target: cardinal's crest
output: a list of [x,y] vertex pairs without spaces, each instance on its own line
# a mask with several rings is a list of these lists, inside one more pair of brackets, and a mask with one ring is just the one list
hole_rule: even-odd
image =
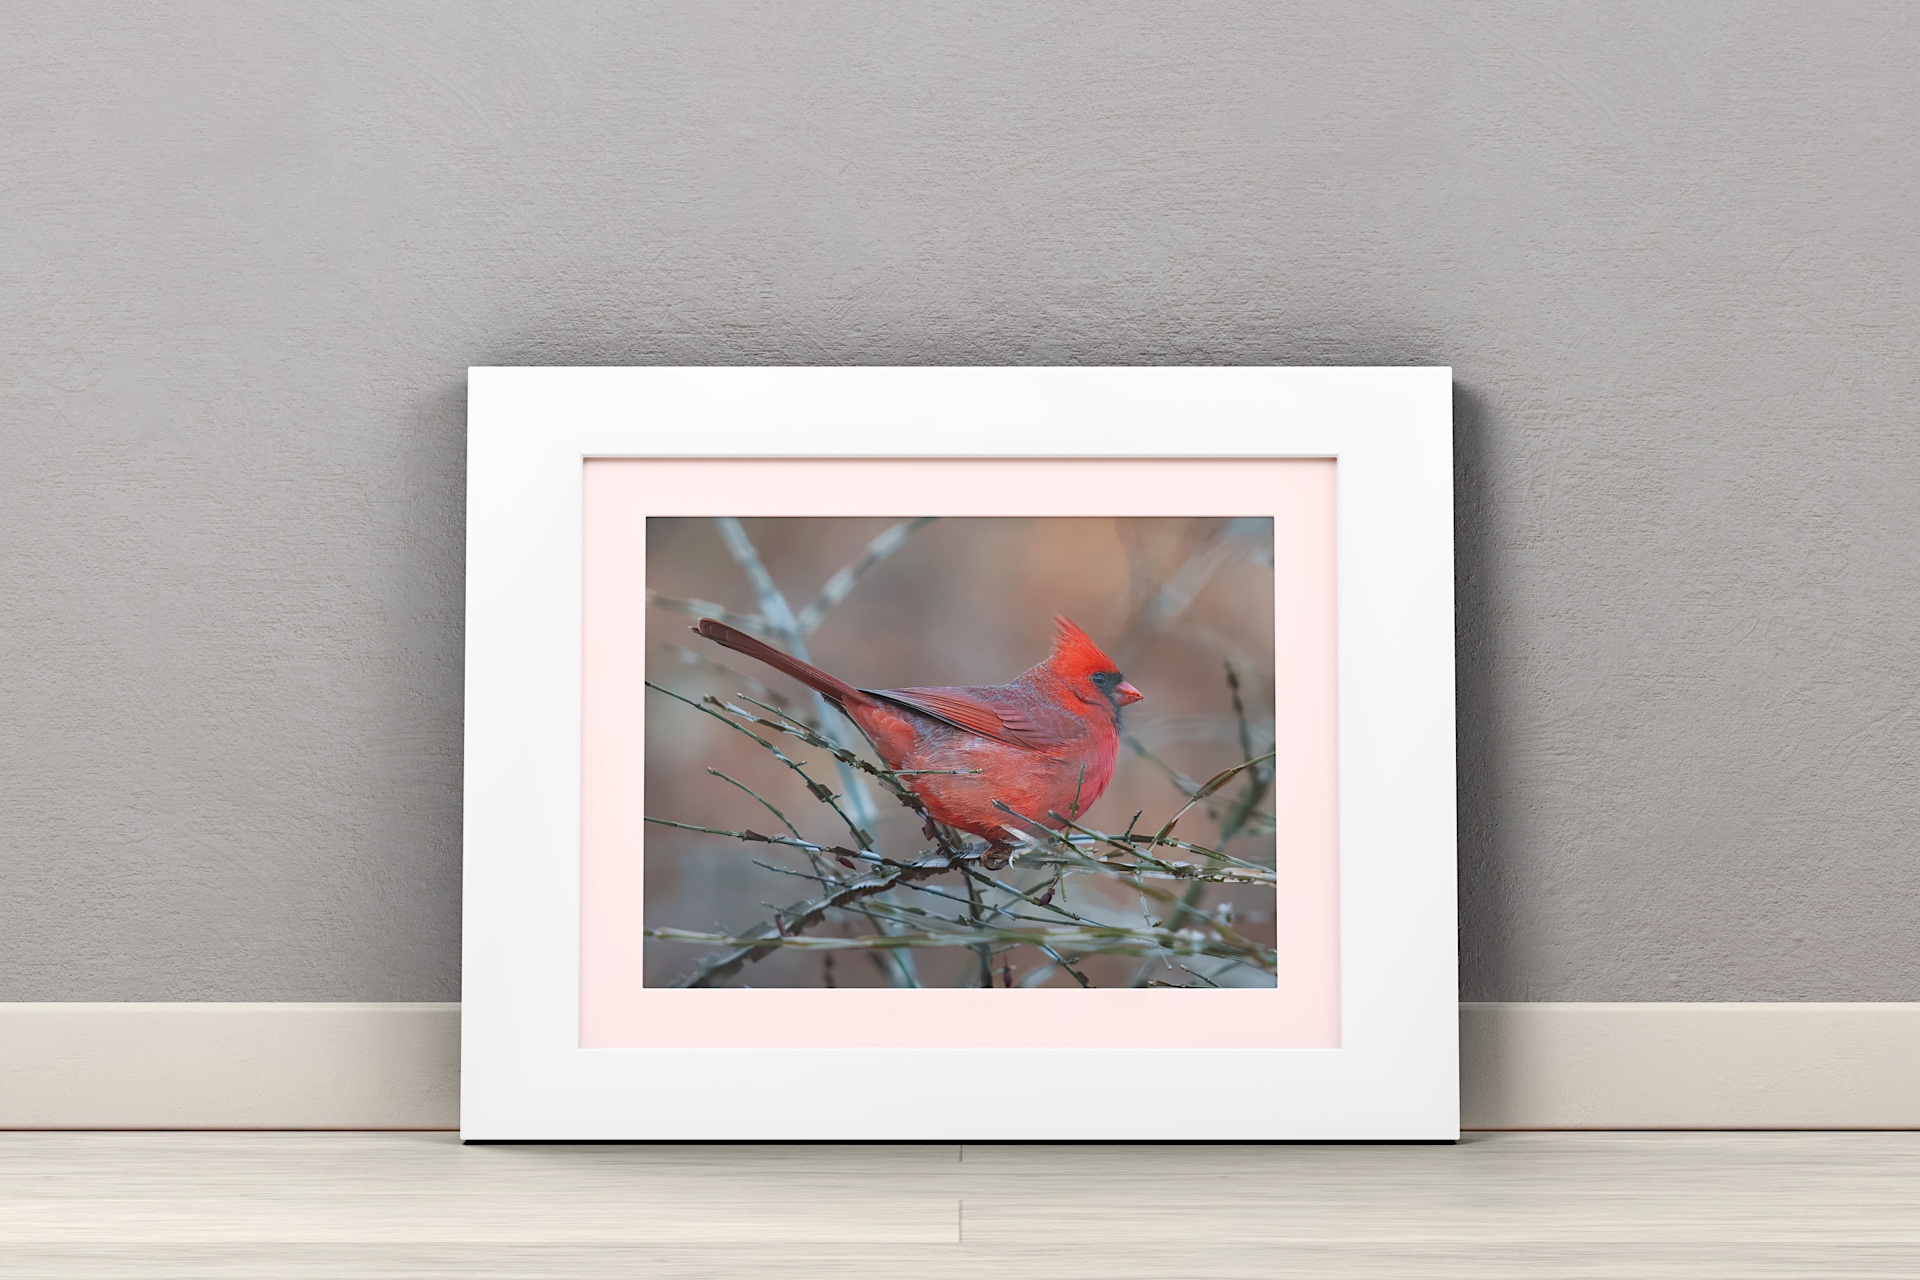
[[1117,664],[1080,628],[1064,615],[1055,615],[1056,630],[1048,663],[1061,673],[1086,674],[1117,669]]

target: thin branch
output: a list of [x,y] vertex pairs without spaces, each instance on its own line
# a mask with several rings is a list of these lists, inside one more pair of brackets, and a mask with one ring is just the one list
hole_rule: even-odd
[[[781,810],[750,787],[719,770],[709,767],[707,773],[735,787],[755,800],[780,822],[795,839],[802,839],[800,832]],[[834,878],[828,868],[829,864],[813,850],[803,850],[814,870],[821,876],[830,879]]]
[[1051,902],[1039,900],[1043,894],[1057,885],[1057,880],[1043,882],[1028,891],[1022,892],[994,877],[963,865],[961,869],[964,875],[979,880],[1010,896],[1010,903],[994,907],[995,911],[1019,918],[1037,919],[1037,917],[1021,917],[1007,909],[1011,902],[1025,902],[1044,910],[1052,912],[1057,916],[1078,923],[1091,925],[1097,923]]
[[[802,922],[788,916],[785,932],[737,938],[722,934],[663,928],[646,929],[646,936],[665,941],[687,942],[732,949],[743,953],[742,961],[782,948],[809,950],[862,950],[928,947],[976,947],[983,939],[997,946],[1031,945],[1042,948],[1072,948],[1124,954],[1150,954],[1161,949],[1173,955],[1242,958],[1241,951],[1190,933],[1172,934],[1162,929],[1136,930],[1112,925],[1079,929],[993,929],[974,932],[946,931],[843,937],[804,934],[798,931]],[[1246,955],[1270,967],[1278,963],[1276,954],[1264,948],[1251,948]],[[711,985],[690,982],[683,985]]]
[[[1223,847],[1244,829],[1250,817],[1269,793],[1275,778],[1274,753],[1251,762],[1254,766],[1244,793],[1219,819],[1219,842]],[[1244,758],[1253,756],[1252,734],[1237,672],[1229,661],[1225,666],[1225,677],[1238,728],[1238,735]],[[1197,915],[1204,887],[1196,883],[1188,888],[1165,921],[1166,927],[1178,930]],[[1136,976],[1135,985],[1139,985],[1147,979],[1150,967],[1144,965]]]
[[[1196,898],[1200,885],[1189,885],[1185,900],[1146,886],[1146,878],[1161,876],[1183,880],[1225,878],[1233,874],[1228,872],[1203,873],[1190,864],[1157,862],[1137,849],[1132,850],[1136,857],[1146,857],[1151,867],[1116,863],[1080,855],[1071,838],[1038,823],[999,801],[995,801],[994,806],[1030,824],[1051,838],[1055,845],[1075,855],[1080,863],[1120,872],[1131,880],[1140,896],[1143,919],[1152,927],[1146,906],[1148,896],[1164,903],[1173,903],[1177,911],[1179,902]],[[1236,932],[1218,921],[1208,919],[1206,923],[1219,937],[1240,946],[1253,946]],[[1207,786],[1216,788],[1237,773],[1259,761],[1250,761],[1216,775]],[[1262,877],[1264,883],[1277,883],[1277,875],[1269,874]],[[1177,813],[1168,827],[1181,816]],[[1183,813],[1196,802],[1189,802]]]
[[[1140,865],[1093,857],[1081,851],[1076,841],[999,801],[993,801],[994,807],[1029,824],[1036,834],[1047,836],[1056,854],[1048,855],[1045,846],[1036,845],[1033,852],[1014,855],[1014,864],[1022,866],[1061,866],[1071,869],[1117,872],[1131,878],[1144,872]],[[1145,873],[1149,878],[1187,880],[1215,880],[1238,883],[1275,883],[1275,871],[1247,863],[1245,873],[1203,869],[1184,862],[1164,862],[1148,857]],[[1185,843],[1162,835],[1152,837],[1134,836],[1127,842],[1128,852],[1137,857],[1143,856],[1137,842],[1145,842],[1148,847],[1186,847]],[[1115,837],[1096,835],[1100,841],[1113,842]],[[1213,856],[1238,862],[1208,849]]]
[[663,642],[663,647],[673,655],[682,664],[700,667],[734,681],[776,704],[782,700],[782,695],[768,687],[754,677],[710,656],[706,653],[675,642]]
[[1221,985],[1206,975],[1202,974],[1186,965],[1182,964],[1177,967],[1196,979],[1201,983],[1210,988],[1221,989]]
[[903,781],[904,777],[928,774],[973,775],[981,770],[895,770],[874,764],[821,735],[810,726],[776,709],[750,698],[742,699],[771,712],[781,718],[771,721],[709,695],[706,702],[754,725],[793,737],[832,754],[845,770],[857,770],[873,777],[883,785],[898,803],[919,815],[934,832],[934,837],[944,850],[957,853],[958,847],[943,828],[933,822],[920,796]]
[[747,577],[760,603],[765,625],[784,635],[790,635],[797,630],[795,617],[785,596],[774,581],[739,519],[730,515],[715,518],[723,543]]
[[938,517],[919,517],[896,523],[870,541],[860,558],[836,571],[825,583],[818,598],[802,610],[796,620],[796,629],[803,634],[810,634],[818,628],[829,610],[847,597],[862,576],[902,547],[912,534],[934,521]]
[[1237,672],[1230,661],[1224,663],[1225,676],[1236,721],[1237,736],[1243,759],[1250,759],[1255,755],[1249,720],[1241,693],[1241,687]]
[[711,708],[648,680],[645,685],[717,720],[759,744],[801,778],[810,793],[833,810],[846,825],[861,849],[872,849],[873,837],[841,809],[833,792],[813,779],[803,766],[784,753],[775,745],[729,717],[718,713]]
[[1273,760],[1277,753],[1270,751],[1263,756],[1248,760],[1215,774],[1167,821],[1149,843],[1149,848],[1156,847],[1163,843],[1182,817],[1194,807],[1216,792],[1234,777],[1247,770]]
[[1131,863],[1077,856],[1071,857],[1043,853],[1015,854],[1011,865],[1023,868],[1058,868],[1068,874],[1081,873],[1117,875],[1130,882],[1138,876],[1150,881],[1189,882],[1274,886],[1277,882],[1275,873],[1267,868],[1254,871],[1231,868],[1208,869],[1181,862],[1167,864],[1171,870],[1164,871]]
[[[1128,734],[1123,736],[1123,741],[1135,755],[1155,766],[1184,798],[1190,798],[1202,785],[1155,753],[1136,735]],[[1273,814],[1252,807],[1244,817],[1240,829],[1269,835],[1275,829],[1276,823]],[[1204,810],[1218,822],[1224,818],[1223,812],[1209,803]]]
[[1041,944],[1037,947],[1063,970],[1076,980],[1082,988],[1092,988],[1093,984],[1087,979],[1085,975],[1075,968],[1056,950],[1050,945]]
[[1183,798],[1190,798],[1199,788],[1201,784],[1173,766],[1150,749],[1136,734],[1123,734],[1123,741],[1139,757],[1156,766],[1174,787],[1181,792]]
[[1062,967],[1056,962],[1050,961],[1022,975],[1017,987],[1024,989],[1028,989],[1040,986],[1055,972]]
[[[744,694],[735,695],[759,708],[776,716],[785,724],[781,727],[783,732],[794,732],[784,725],[793,726],[816,738],[820,737],[817,728],[808,721],[780,705],[772,704]],[[730,712],[750,717],[757,723],[761,722],[760,718],[731,705],[723,703]]]
[[[1275,772],[1272,766],[1276,753],[1270,751],[1262,760],[1268,762],[1263,766],[1255,767],[1246,790],[1239,801],[1232,805],[1220,823],[1219,843],[1223,846],[1243,830],[1248,820],[1266,797],[1274,781]],[[1226,679],[1236,719],[1243,758],[1252,760],[1254,756],[1252,735],[1237,673],[1229,662],[1226,666]]]
[[824,846],[802,839],[768,835],[750,829],[730,830],[680,822],[653,816],[643,816],[644,822],[682,830],[731,838],[747,842],[776,844],[814,853],[825,853],[837,856],[847,856],[856,852],[839,846]]
[[[914,893],[937,898],[964,906],[969,905],[969,899],[935,887],[929,884],[909,883],[900,887]],[[1000,916],[1043,924],[1054,923],[1052,918],[1025,914],[1008,909],[1006,904],[991,906],[984,922],[989,923]],[[1002,888],[998,881],[971,871],[963,865],[960,869],[967,875]],[[1097,921],[1086,920],[1079,922],[1097,925]],[[1064,918],[1079,920],[1081,918],[1068,915]],[[1021,900],[1016,894],[1016,900]]]
[[648,605],[667,609],[697,617],[710,617],[740,629],[763,635],[769,634],[773,630],[768,620],[760,615],[739,613],[713,602],[695,599],[680,599],[649,590],[644,594]]
[[1229,521],[1216,529],[1159,587],[1143,604],[1125,628],[1120,645],[1122,652],[1130,651],[1164,620],[1184,613],[1215,573],[1235,559],[1249,554],[1245,528],[1237,521]]
[[[807,880],[826,887],[832,887],[842,883],[841,878],[827,874],[812,874],[783,867],[754,858],[754,865],[770,872]],[[886,933],[886,928],[873,909],[878,900],[871,899],[853,905],[849,910],[867,921],[876,933]],[[905,985],[918,986],[917,975],[895,968],[894,977],[904,980]],[[784,925],[784,913],[776,911],[776,929]],[[887,959],[893,961],[900,959],[900,954],[888,952]],[[820,866],[816,858],[815,866]]]
[[[974,947],[980,968],[980,985],[985,988],[993,988],[992,960],[992,947],[983,943]],[[963,877],[968,892],[970,921],[977,932],[982,924],[982,905],[978,888],[972,877]]]
[[[942,858],[892,865],[881,872],[841,884],[821,896],[777,912],[774,920],[741,937],[663,929],[645,930],[647,936],[668,940],[705,942],[720,949],[701,960],[671,985],[679,987],[704,987],[714,985],[748,964],[758,961],[783,946],[802,940],[798,935],[821,922],[829,911],[850,906],[908,881],[946,872],[952,868],[951,859]],[[905,935],[883,933],[866,940],[846,940],[853,945],[893,949],[891,940]]]
[[[837,759],[874,777],[884,783],[904,777],[932,774],[971,776],[982,773],[981,769],[942,770],[938,769],[898,770],[874,764],[825,737],[813,726],[789,713],[744,695],[738,695],[744,700],[777,716],[779,720],[769,720],[709,695],[703,700],[753,724],[791,736],[834,754]],[[902,801],[910,808],[918,808],[918,797],[902,787]]]
[[1135,844],[1085,828],[1055,811],[1049,811],[1049,818],[1060,824],[1062,829],[1084,836],[1096,844],[1105,844],[1122,852],[1128,853],[1144,862],[1153,869],[1178,875],[1174,864],[1160,860]]
[[[795,658],[811,661],[805,642],[805,635],[785,596],[773,579],[738,517],[723,516],[714,518],[723,541],[754,589],[765,619]],[[861,826],[871,827],[878,815],[872,800],[853,769],[841,762],[839,768],[842,777],[843,792]],[[809,690],[822,736],[831,738],[844,747],[832,726],[833,718],[829,702],[816,690]]]

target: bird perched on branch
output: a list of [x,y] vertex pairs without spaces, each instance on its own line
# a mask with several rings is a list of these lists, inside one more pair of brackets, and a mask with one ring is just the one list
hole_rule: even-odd
[[1007,684],[992,686],[861,689],[724,623],[703,617],[692,629],[709,640],[771,666],[817,691],[843,711],[867,736],[884,762],[918,795],[931,818],[990,841],[990,865],[1003,865],[1012,842],[1043,824],[1057,828],[1060,818],[1078,819],[1108,787],[1116,764],[1121,710],[1144,697],[1078,626],[1061,615],[1049,657]]

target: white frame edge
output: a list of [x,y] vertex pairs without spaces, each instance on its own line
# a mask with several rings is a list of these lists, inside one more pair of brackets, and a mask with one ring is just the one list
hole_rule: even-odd
[[[462,1136],[467,1139],[1455,1139],[1459,1131],[1456,965],[1451,373],[1447,368],[888,368],[472,368],[469,387],[466,739]],[[1342,1045],[1334,1050],[591,1050],[578,1047],[581,518],[582,459],[611,456],[1081,457],[1336,457],[1338,486]],[[963,1081],[995,1105],[972,1108],[819,1107],[821,1081]],[[1140,1108],[1141,1094],[1183,1098],[1180,1107]],[[1215,1095],[1194,1095],[1194,1079],[1227,1082]]]

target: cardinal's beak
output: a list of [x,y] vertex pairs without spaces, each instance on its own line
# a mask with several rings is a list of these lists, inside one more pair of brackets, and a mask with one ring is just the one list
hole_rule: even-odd
[[1143,700],[1144,696],[1138,689],[1129,682],[1123,680],[1115,690],[1115,697],[1118,704],[1124,706]]

